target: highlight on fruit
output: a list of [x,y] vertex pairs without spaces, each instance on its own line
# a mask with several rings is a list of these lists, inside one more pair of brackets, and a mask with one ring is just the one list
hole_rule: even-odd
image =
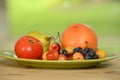
[[32,59],[43,60],[89,60],[98,59],[102,59],[107,57],[107,52],[103,49],[99,49],[98,46],[98,39],[96,34],[92,28],[90,28],[90,26],[83,24],[73,24],[69,26],[60,34],[58,31],[56,34],[56,36],[50,35],[52,36],[48,36],[42,33],[37,31],[33,31],[29,32],[17,41],[15,45],[15,52],[17,57],[20,58]]

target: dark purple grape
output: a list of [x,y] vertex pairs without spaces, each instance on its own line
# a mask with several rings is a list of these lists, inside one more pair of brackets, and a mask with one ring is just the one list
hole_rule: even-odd
[[97,54],[93,52],[89,52],[88,55],[92,57],[96,55]]
[[86,55],[85,57],[85,61],[86,60],[92,59],[92,57],[88,55]]
[[82,53],[85,57],[89,51],[89,48],[87,47],[83,49],[85,50],[82,51]]
[[98,59],[98,55],[96,55],[92,57],[94,58],[92,59]]
[[73,49],[73,53],[79,52],[82,53],[82,48],[80,47],[75,48]]
[[63,53],[66,57],[68,54],[67,50],[62,50],[62,55]]

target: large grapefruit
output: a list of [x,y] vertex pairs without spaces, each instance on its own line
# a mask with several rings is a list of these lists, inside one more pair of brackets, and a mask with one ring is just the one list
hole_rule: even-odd
[[87,47],[91,48],[95,50],[97,48],[97,44],[98,42],[96,34],[88,25],[82,24],[74,24],[70,26],[63,32],[63,33],[61,37],[61,45],[63,49],[69,46],[76,48],[74,47],[80,47],[84,49],[86,47]]

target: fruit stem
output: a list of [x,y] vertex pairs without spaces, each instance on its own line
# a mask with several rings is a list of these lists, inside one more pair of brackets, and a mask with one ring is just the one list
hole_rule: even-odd
[[56,37],[52,36],[51,35],[51,40],[53,40],[52,43],[58,42],[57,41],[58,37],[59,39],[58,43],[59,41],[60,43],[60,34],[61,33],[57,32],[57,36]]
[[59,37],[59,43],[60,41],[60,34],[61,33],[57,32],[57,37],[56,35],[55,42]]
[[51,44],[55,42],[56,41],[54,37],[55,36],[51,36]]
[[88,43],[89,42],[85,41],[86,45],[86,47],[88,47]]
[[53,41],[54,39],[53,43],[54,41],[55,43],[55,39],[53,35],[51,38]]
[[51,37],[46,37],[44,38],[48,41],[52,39]]
[[34,41],[30,39],[29,41],[30,43],[34,43]]
[[60,33],[58,32],[59,44],[60,42]]

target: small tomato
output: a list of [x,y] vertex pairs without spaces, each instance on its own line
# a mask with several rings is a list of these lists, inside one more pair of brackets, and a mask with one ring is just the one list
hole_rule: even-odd
[[15,46],[15,52],[18,58],[22,58],[33,59],[38,59],[42,56],[43,50],[43,48],[41,42],[35,38],[34,38],[30,36],[24,36],[18,40]]

